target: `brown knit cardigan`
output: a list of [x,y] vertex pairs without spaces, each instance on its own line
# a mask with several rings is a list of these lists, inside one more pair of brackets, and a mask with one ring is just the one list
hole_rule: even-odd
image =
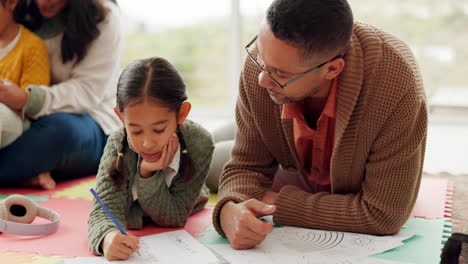
[[[384,235],[397,233],[408,218],[417,197],[423,166],[427,128],[427,114],[425,94],[419,70],[414,57],[407,45],[395,37],[369,25],[355,23],[351,44],[344,57],[345,67],[339,78],[336,117],[335,142],[331,160],[330,176],[332,192],[308,193],[293,186],[285,186],[281,190],[276,201],[277,209],[273,216],[275,224],[332,230]],[[237,132],[231,160],[225,167],[220,180],[219,199],[213,214],[213,222],[217,231],[224,236],[219,220],[220,209],[228,201],[240,202],[253,198],[260,199],[269,188],[279,165],[288,170],[300,170],[300,163],[294,145],[292,120],[281,120],[282,106],[273,103],[266,90],[257,84],[259,69],[247,58],[241,75],[239,93],[236,109]]]

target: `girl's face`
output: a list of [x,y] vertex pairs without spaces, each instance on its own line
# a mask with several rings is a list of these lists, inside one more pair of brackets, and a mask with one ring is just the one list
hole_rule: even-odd
[[[40,13],[44,18],[49,19],[59,14],[64,8],[66,6],[67,0],[36,0],[36,3],[38,7]],[[73,0],[71,1],[76,1],[74,0]]]
[[178,113],[166,107],[154,103],[147,100],[142,101],[144,102],[126,106],[123,113],[117,113],[121,119],[125,127],[129,141],[134,151],[138,153],[144,160],[150,163],[156,162],[160,159],[162,152],[164,146],[168,144],[170,138],[177,130],[177,125],[182,123],[186,118],[190,109],[190,103],[186,102],[183,103]]
[[13,17],[13,11],[16,6],[18,1],[16,0],[8,0],[3,5],[0,1],[0,38],[4,36],[8,31],[9,27],[15,23]]

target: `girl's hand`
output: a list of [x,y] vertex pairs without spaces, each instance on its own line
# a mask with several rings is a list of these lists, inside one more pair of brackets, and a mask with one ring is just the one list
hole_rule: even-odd
[[136,236],[130,234],[126,235],[121,234],[119,230],[114,230],[107,234],[104,239],[102,243],[103,252],[106,259],[111,260],[124,260],[128,259],[131,254],[139,249],[140,247],[138,239]]
[[148,178],[152,176],[155,171],[161,170],[167,168],[172,161],[177,150],[179,145],[178,136],[174,133],[169,140],[168,144],[164,146],[162,152],[161,156],[159,160],[153,163],[146,162],[145,160],[142,160],[140,166],[140,176],[144,178]]
[[15,84],[9,81],[4,79],[0,79],[0,102],[6,105],[15,111],[19,111],[25,106],[28,101],[29,93],[19,87]]

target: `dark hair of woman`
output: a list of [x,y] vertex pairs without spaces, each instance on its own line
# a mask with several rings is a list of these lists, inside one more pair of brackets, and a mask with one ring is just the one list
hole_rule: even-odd
[[[106,17],[109,11],[103,5],[102,1],[111,1],[116,4],[115,0],[68,0],[62,12],[58,15],[64,26],[63,38],[61,44],[62,62],[65,63],[76,58],[77,63],[81,61],[85,56],[90,44],[99,36],[100,32],[98,26]],[[37,6],[34,0],[30,1],[20,0],[14,12],[14,17],[16,21],[32,31],[38,30],[43,24],[45,20],[41,15]]]

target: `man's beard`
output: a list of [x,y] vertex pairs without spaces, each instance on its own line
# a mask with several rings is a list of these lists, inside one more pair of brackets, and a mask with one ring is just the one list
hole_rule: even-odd
[[274,103],[281,105],[282,104],[287,104],[295,102],[295,101],[287,97],[286,97],[282,100],[280,101],[276,99],[278,98],[271,97],[271,99],[272,99]]
[[283,94],[284,98],[281,100],[277,100],[279,99],[273,96],[271,94],[270,97],[274,103],[281,105],[282,104],[286,104],[293,103],[298,101],[300,100],[296,100],[290,97],[284,96]]
[[278,98],[270,94],[270,99],[271,97],[272,101],[279,105],[284,104],[294,103],[306,99],[306,98],[314,96],[319,91],[320,87],[315,87],[310,91],[309,95],[306,95],[300,98],[294,98],[286,96],[282,94],[280,94],[284,97],[282,100],[278,100]]

